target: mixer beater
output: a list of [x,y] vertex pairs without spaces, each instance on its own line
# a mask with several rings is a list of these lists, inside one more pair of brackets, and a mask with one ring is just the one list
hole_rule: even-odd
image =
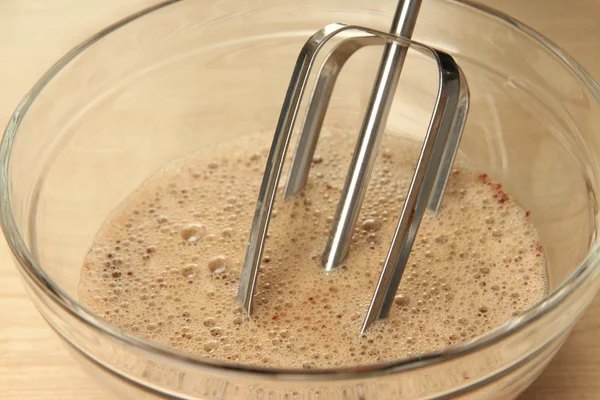
[[425,210],[438,211],[459,145],[469,106],[469,91],[463,72],[449,54],[411,40],[422,0],[400,0],[389,33],[363,27],[341,24],[331,24],[318,31],[305,43],[296,62],[282,108],[267,162],[259,194],[240,281],[238,300],[251,316],[253,309],[253,298],[273,205],[286,154],[307,82],[316,59],[326,43],[336,36],[343,38],[326,56],[318,73],[314,89],[310,97],[284,192],[286,198],[297,194],[306,184],[312,160],[327,109],[336,80],[344,65],[353,54],[365,46],[383,45],[384,49],[356,146],[322,259],[324,270],[330,271],[341,263],[347,255],[374,163],[397,87],[403,65],[409,48],[431,57],[438,63],[439,87],[433,112],[406,199],[374,294],[362,328],[363,333],[375,320],[387,318],[397,291]]

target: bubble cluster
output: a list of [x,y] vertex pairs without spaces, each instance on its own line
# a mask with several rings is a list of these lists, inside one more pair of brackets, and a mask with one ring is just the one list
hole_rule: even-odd
[[361,327],[393,235],[418,156],[420,144],[387,134],[382,143],[382,155],[376,162],[348,257],[340,267],[326,274],[321,267],[321,258],[355,143],[348,133],[325,132],[313,157],[309,183],[301,193],[285,201],[279,196],[274,209],[256,288],[255,314],[250,319],[236,303],[240,272],[269,145],[269,138],[261,136],[222,145],[171,163],[135,191],[116,209],[97,235],[83,265],[80,292],[81,302],[108,320],[137,335],[182,350],[211,358],[248,364],[302,368],[335,367],[376,363],[411,357],[474,338],[527,309],[547,292],[542,248],[532,224],[529,211],[524,211],[493,180],[457,161],[440,211],[436,216],[425,214],[389,318],[372,326],[366,335],[360,335]]

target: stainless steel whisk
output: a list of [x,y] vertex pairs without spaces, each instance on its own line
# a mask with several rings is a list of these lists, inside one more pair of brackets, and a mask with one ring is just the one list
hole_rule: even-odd
[[358,140],[322,259],[323,266],[328,272],[339,265],[347,255],[374,163],[397,87],[403,65],[409,48],[432,57],[438,62],[439,88],[432,116],[398,224],[362,329],[363,333],[374,320],[387,318],[400,282],[420,224],[426,208],[438,212],[459,145],[468,110],[469,96],[466,80],[461,70],[452,57],[446,53],[411,40],[422,0],[400,0],[389,33],[363,27],[340,24],[331,24],[316,32],[304,45],[297,60],[281,111],[260,189],[239,286],[238,300],[251,316],[253,309],[253,298],[273,204],[285,157],[308,78],[317,56],[329,40],[338,35],[344,38],[327,55],[321,66],[308,106],[285,188],[284,197],[293,196],[305,186],[319,135],[336,80],[346,61],[357,51],[365,46],[384,45],[383,53]]

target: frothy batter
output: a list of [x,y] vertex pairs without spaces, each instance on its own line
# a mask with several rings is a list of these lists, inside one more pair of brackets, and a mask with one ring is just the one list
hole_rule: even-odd
[[81,301],[95,312],[127,331],[170,347],[212,358],[265,366],[301,368],[349,366],[396,360],[425,353],[483,334],[540,300],[547,291],[542,249],[527,212],[487,178],[457,160],[439,215],[425,215],[390,317],[372,326],[365,337],[359,332],[382,267],[414,169],[421,144],[388,135],[384,138],[349,254],[343,265],[327,275],[319,264],[354,146],[353,138],[341,132],[322,133],[308,184],[301,194],[284,202],[280,194],[275,206],[258,283],[254,317],[250,320],[235,303],[239,277],[269,143],[257,138],[211,148],[168,165],[143,184],[116,209],[99,232],[83,264],[80,292]]

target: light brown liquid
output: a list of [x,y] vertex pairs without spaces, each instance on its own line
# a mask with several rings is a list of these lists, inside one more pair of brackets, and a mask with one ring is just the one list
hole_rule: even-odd
[[389,136],[384,138],[349,254],[343,265],[327,275],[319,264],[354,145],[352,138],[340,132],[324,134],[314,159],[309,182],[303,193],[287,201],[277,200],[257,287],[255,314],[250,320],[236,304],[237,286],[269,143],[256,139],[222,145],[168,165],[139,188],[116,209],[99,232],[83,265],[80,294],[83,303],[106,319],[135,334],[190,353],[239,363],[298,368],[351,366],[396,360],[425,353],[483,334],[542,299],[547,290],[542,250],[528,214],[487,178],[457,161],[439,214],[424,217],[390,317],[372,326],[365,337],[359,332],[377,282],[414,168],[420,144]]

